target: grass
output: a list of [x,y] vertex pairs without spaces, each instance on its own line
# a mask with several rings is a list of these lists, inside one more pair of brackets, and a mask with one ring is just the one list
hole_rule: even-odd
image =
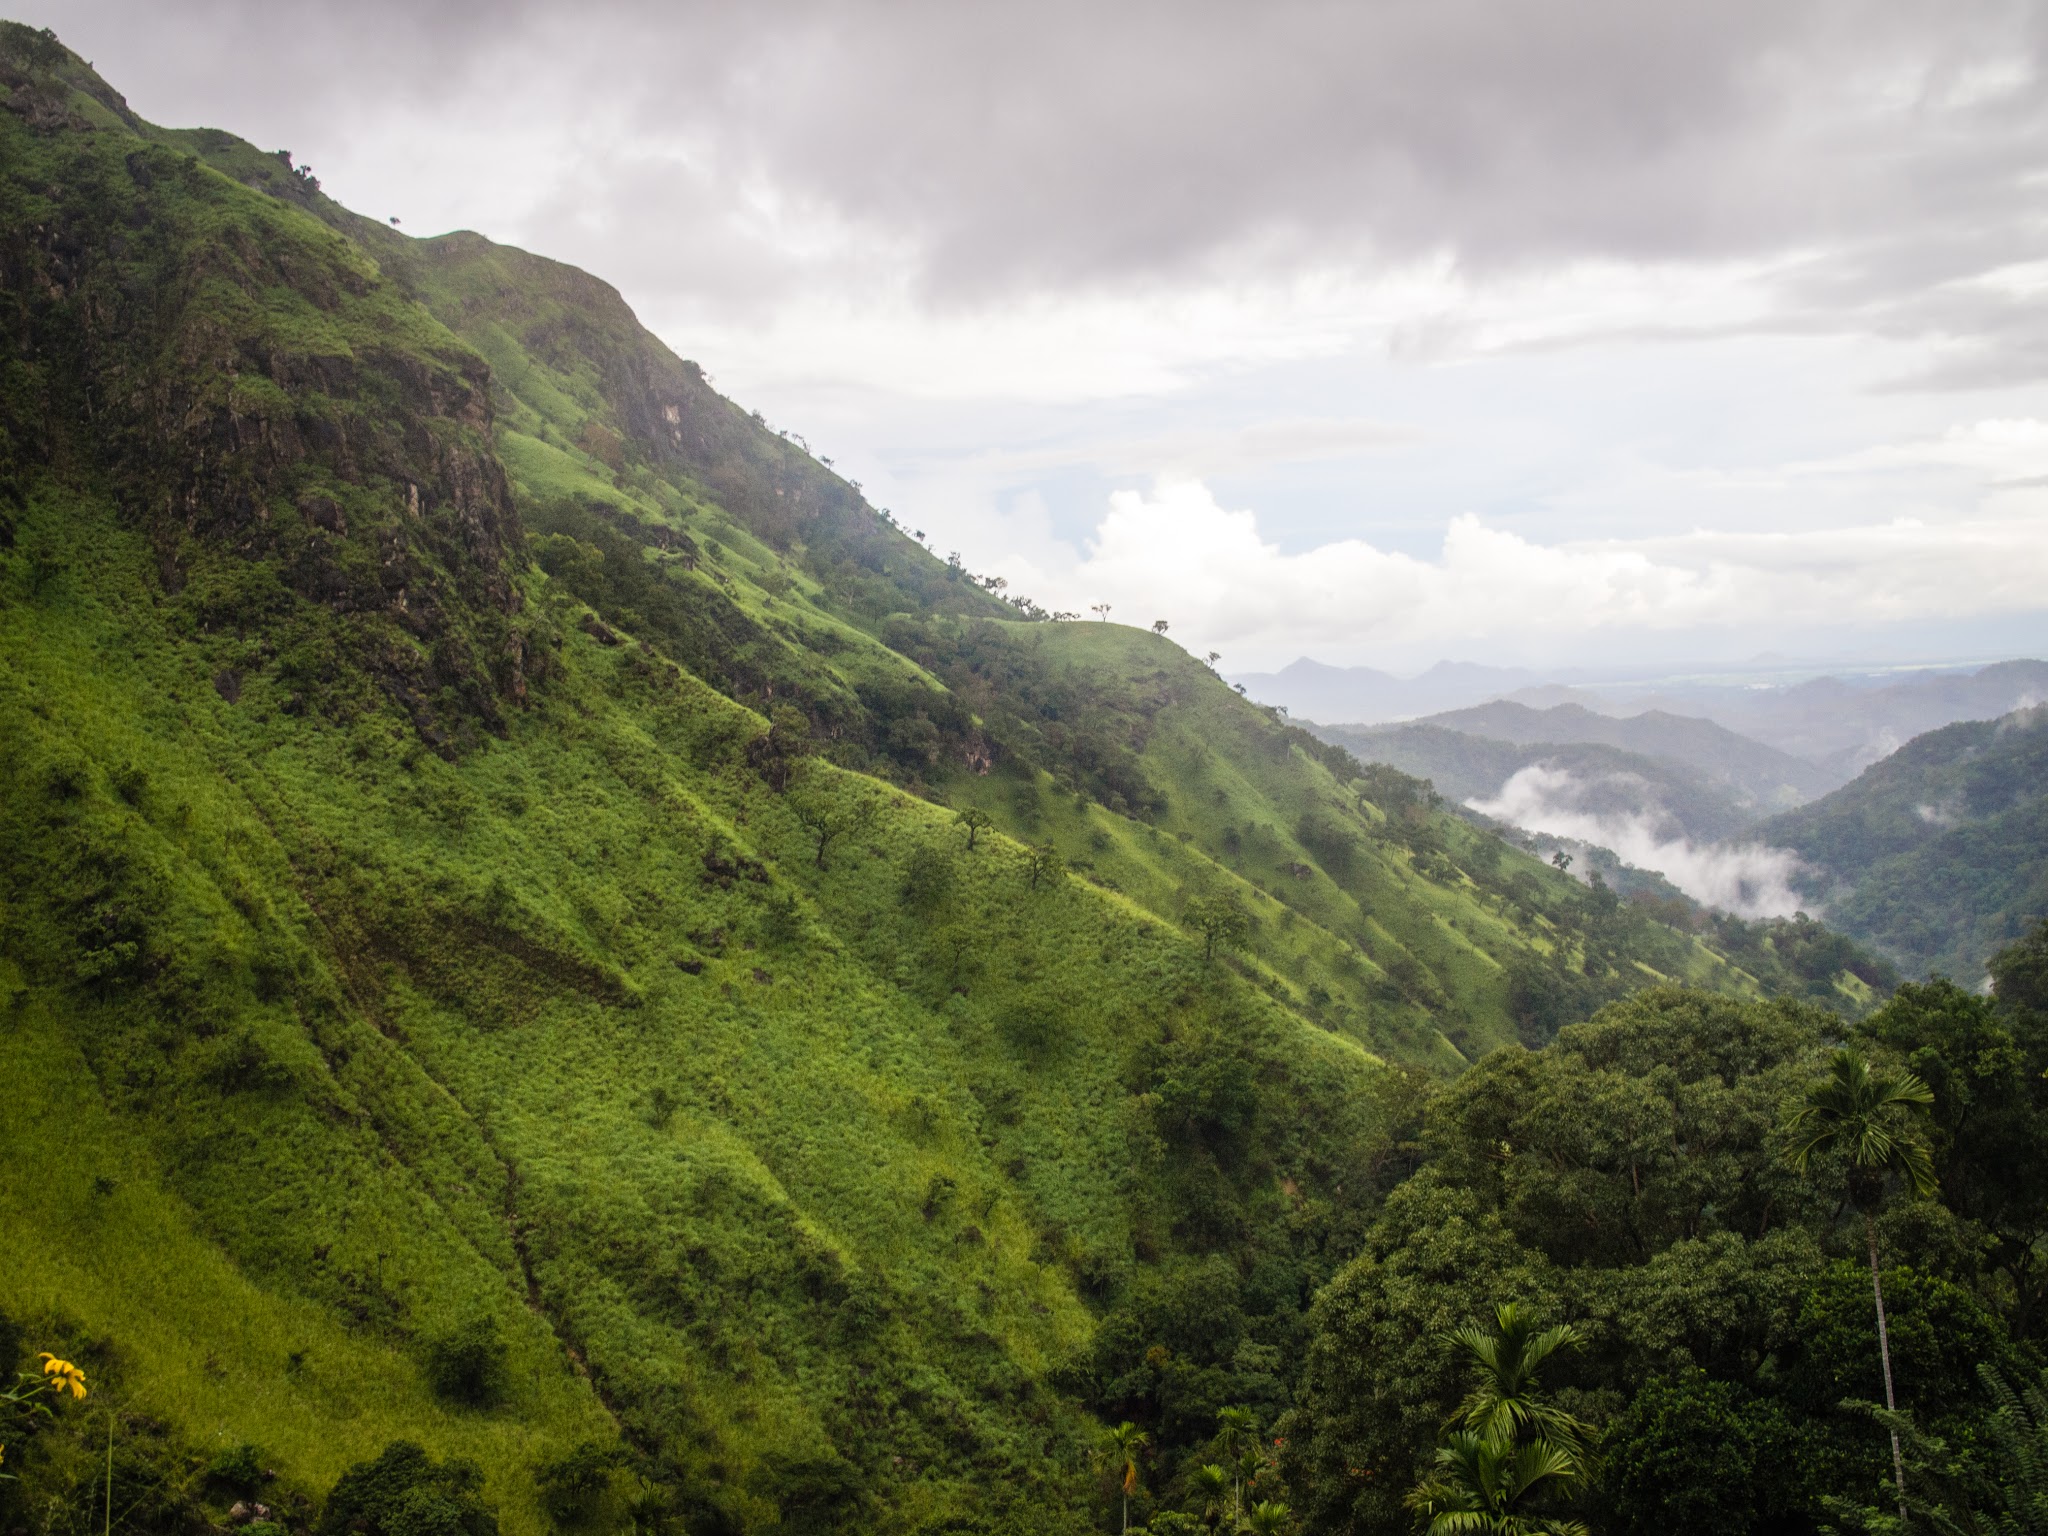
[[[288,1474],[312,1487],[400,1418],[434,1450],[476,1455],[501,1490],[521,1485],[535,1442],[557,1443],[600,1411],[560,1353],[573,1348],[629,1431],[670,1448],[684,1482],[760,1518],[775,1457],[911,1455],[894,1501],[961,1500],[971,1485],[922,1469],[983,1456],[1078,1478],[1085,1422],[1047,1384],[1087,1350],[1095,1320],[1085,1295],[1182,1246],[1131,1170],[1151,1160],[1143,1051],[1165,1039],[1254,1049],[1274,1096],[1338,1123],[1370,1059],[1199,961],[1187,937],[1138,905],[1074,880],[1029,892],[1020,844],[992,832],[969,854],[950,811],[817,761],[807,793],[884,801],[874,824],[816,858],[790,807],[743,760],[760,719],[633,647],[607,647],[564,622],[563,682],[501,742],[452,762],[418,750],[388,717],[310,728],[261,674],[229,705],[208,681],[242,641],[175,638],[176,615],[126,604],[145,549],[88,504],[42,505],[28,528],[65,552],[63,590],[4,608],[9,943],[34,979],[20,995],[41,1050],[62,1017],[74,1095],[104,1104],[80,1139],[97,1149],[117,1122],[167,1170],[156,1210],[216,1244],[210,1265],[243,1278],[191,1349],[228,1359],[251,1333],[271,1339],[249,1368],[275,1372],[285,1316],[323,1307],[367,1380],[413,1372],[431,1338],[480,1311],[519,1331],[535,1395],[482,1435],[459,1412],[393,1413],[313,1457],[272,1436]],[[1274,1125],[1271,1150],[1240,1181],[1255,1205],[1320,1181],[1306,1135]],[[125,912],[136,984],[109,989],[78,984],[102,906]],[[132,1302],[97,1325],[138,1358],[159,1358],[129,1332],[144,1313],[184,1330],[188,1304],[131,1274]],[[906,908],[902,891],[918,858],[938,860],[950,884],[942,923]],[[75,1282],[25,1279],[0,1305],[40,1313]],[[168,1365],[167,1401],[185,1423],[189,1389]],[[869,1372],[891,1385],[866,1409],[859,1380]],[[10,1126],[10,1158],[37,1135]]]

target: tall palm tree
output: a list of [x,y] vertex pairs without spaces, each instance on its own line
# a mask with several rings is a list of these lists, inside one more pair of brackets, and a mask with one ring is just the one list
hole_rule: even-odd
[[1125,1421],[1114,1428],[1104,1430],[1098,1448],[1098,1455],[1103,1463],[1119,1474],[1122,1494],[1122,1530],[1129,1536],[1129,1498],[1138,1488],[1139,1457],[1149,1442],[1149,1436],[1131,1421]]
[[1217,1417],[1219,1438],[1222,1450],[1235,1475],[1233,1479],[1232,1525],[1242,1524],[1244,1510],[1243,1498],[1245,1461],[1253,1452],[1259,1429],[1257,1417],[1251,1407],[1233,1406],[1221,1409]]
[[1569,1493],[1583,1476],[1583,1459],[1569,1449],[1540,1440],[1499,1439],[1468,1429],[1453,1432],[1436,1452],[1432,1473],[1406,1497],[1407,1506],[1427,1518],[1423,1536],[1588,1536],[1583,1522],[1541,1514],[1534,1507],[1552,1493]]
[[1226,1468],[1219,1464],[1209,1463],[1197,1467],[1188,1476],[1189,1491],[1203,1503],[1202,1521],[1213,1528],[1220,1522],[1226,1511],[1232,1490],[1232,1480]]
[[1551,1402],[1542,1394],[1540,1373],[1545,1363],[1561,1349],[1576,1348],[1583,1342],[1579,1331],[1567,1323],[1540,1329],[1532,1312],[1512,1302],[1496,1307],[1494,1329],[1470,1325],[1450,1331],[1443,1339],[1450,1352],[1464,1360],[1472,1384],[1454,1413],[1451,1421],[1471,1433],[1504,1446],[1525,1438],[1549,1444],[1584,1462],[1593,1440],[1592,1428]]
[[1580,1346],[1581,1336],[1570,1324],[1540,1329],[1530,1311],[1512,1303],[1496,1307],[1493,1327],[1467,1326],[1442,1335],[1442,1344],[1465,1368],[1469,1390],[1448,1419],[1448,1434],[1435,1455],[1432,1470],[1407,1497],[1407,1505],[1423,1517],[1426,1536],[1586,1536],[1583,1524],[1544,1512],[1546,1505],[1576,1495],[1590,1480],[1595,1433],[1591,1427],[1550,1401],[1541,1388],[1541,1368],[1561,1350]]
[[[1836,1051],[1827,1077],[1811,1087],[1788,1124],[1795,1139],[1787,1152],[1792,1165],[1806,1173],[1815,1154],[1828,1150],[1842,1154],[1848,1164],[1848,1196],[1864,1218],[1887,1410],[1896,1411],[1874,1219],[1890,1177],[1901,1177],[1918,1196],[1932,1195],[1936,1186],[1930,1155],[1915,1122],[1935,1097],[1925,1083],[1911,1072],[1874,1071],[1856,1051],[1844,1046]],[[1906,1518],[1904,1461],[1899,1432],[1893,1427],[1891,1439],[1900,1516]]]

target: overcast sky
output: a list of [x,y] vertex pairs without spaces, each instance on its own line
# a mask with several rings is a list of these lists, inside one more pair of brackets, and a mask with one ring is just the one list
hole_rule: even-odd
[[1769,0],[1394,0],[1389,3],[689,4],[10,0],[12,15],[55,28],[153,121],[223,127],[312,165],[330,194],[419,236],[464,226],[583,266],[618,285],[646,323],[738,400],[804,436],[903,520],[1050,607],[1105,602],[1245,671],[1309,655],[1412,670],[1440,657],[1547,665],[1738,659],[1764,650],[1891,661],[2048,653],[2048,4]]

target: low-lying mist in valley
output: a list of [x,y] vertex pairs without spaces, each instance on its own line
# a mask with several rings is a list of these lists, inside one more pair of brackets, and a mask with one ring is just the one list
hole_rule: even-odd
[[1671,814],[1643,797],[1649,786],[1629,775],[1584,776],[1548,763],[1534,763],[1515,772],[1492,798],[1472,798],[1465,803],[1482,814],[1535,833],[1577,840],[1609,848],[1627,864],[1662,874],[1693,899],[1746,918],[1788,917],[1806,906],[1791,884],[1801,861],[1788,850],[1755,843],[1700,843],[1687,836]]

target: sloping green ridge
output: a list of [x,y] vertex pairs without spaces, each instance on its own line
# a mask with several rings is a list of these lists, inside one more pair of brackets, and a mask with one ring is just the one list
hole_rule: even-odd
[[[105,1392],[197,1450],[253,1439],[303,1495],[396,1435],[477,1460],[510,1530],[541,1529],[533,1471],[583,1439],[625,1444],[637,1477],[696,1529],[913,1528],[1008,1511],[1019,1529],[1074,1529],[1098,1495],[1084,1458],[1093,1413],[1137,1411],[1186,1439],[1225,1401],[1283,1403],[1310,1292],[1343,1257],[1377,1130],[1375,1052],[1446,1065],[1514,1035],[1512,970],[1564,966],[1618,990],[1664,975],[1757,986],[1687,934],[1588,903],[1579,887],[1440,813],[1412,780],[1363,771],[1247,704],[1165,640],[1117,627],[1033,623],[877,517],[852,486],[715,394],[593,279],[468,235],[415,244],[335,208],[309,180],[226,134],[154,130],[57,43],[0,26],[0,330],[0,989],[0,1210],[30,1256],[0,1267],[0,1307],[88,1362]],[[439,1348],[489,1322],[510,1383],[495,1405],[463,1406],[428,1386]],[[1208,962],[1176,922],[1190,895],[1229,892],[1256,920],[1245,953]],[[1056,845],[1077,876],[1034,880],[1022,839]],[[973,848],[944,801],[995,817]]]
[[[14,1273],[2,1302],[114,1335],[141,1391],[176,1367],[153,1346],[269,1366],[306,1351],[296,1387],[318,1402],[324,1374],[405,1379],[399,1359],[480,1314],[500,1321],[520,1384],[505,1408],[448,1436],[417,1377],[356,1405],[352,1434],[297,1448],[225,1381],[207,1419],[276,1450],[295,1476],[319,1486],[378,1436],[404,1432],[481,1455],[514,1510],[537,1436],[561,1445],[603,1423],[596,1403],[572,1388],[564,1350],[580,1353],[613,1410],[689,1486],[743,1518],[765,1519],[764,1457],[904,1457],[900,1504],[960,1499],[968,1470],[1072,1480],[1078,1420],[1046,1384],[1093,1331],[1083,1297],[1127,1285],[1137,1251],[1166,1267],[1194,1249],[1174,1228],[1197,1206],[1285,1234],[1341,1176],[1366,1055],[1201,965],[1188,942],[1141,911],[1072,883],[1029,891],[1017,846],[993,834],[966,855],[946,813],[895,792],[871,827],[815,870],[804,832],[744,760],[750,717],[673,670],[570,631],[559,686],[499,744],[452,763],[413,747],[388,718],[311,732],[258,680],[231,707],[209,683],[215,658],[110,610],[137,577],[140,543],[83,505],[36,502],[26,525],[70,534],[61,592],[3,610],[5,742],[10,1041],[30,1075],[105,1105],[56,1136],[10,1125],[9,1184],[38,1191],[38,1231],[94,1230],[101,1207],[146,1200],[206,1271],[228,1260],[248,1307],[203,1317],[111,1248],[74,1249],[63,1282]],[[972,934],[972,970],[953,991],[937,934],[895,897],[920,848],[943,849],[950,909]],[[1232,1130],[1196,1101],[1167,1121],[1151,1111],[1184,1074],[1240,1073],[1249,1122]],[[106,1203],[73,1170],[102,1158],[121,1171]],[[816,768],[834,796],[877,794],[855,776]],[[189,1330],[165,1340],[145,1316],[177,1316]]]
[[1973,986],[1983,977],[1992,954],[2020,937],[2048,904],[2048,711],[2037,706],[1994,721],[1960,722],[1917,737],[1834,793],[1764,824],[1762,833],[1808,860],[1807,891],[1824,904],[1831,924],[1889,955],[1912,973],[1938,971]]

